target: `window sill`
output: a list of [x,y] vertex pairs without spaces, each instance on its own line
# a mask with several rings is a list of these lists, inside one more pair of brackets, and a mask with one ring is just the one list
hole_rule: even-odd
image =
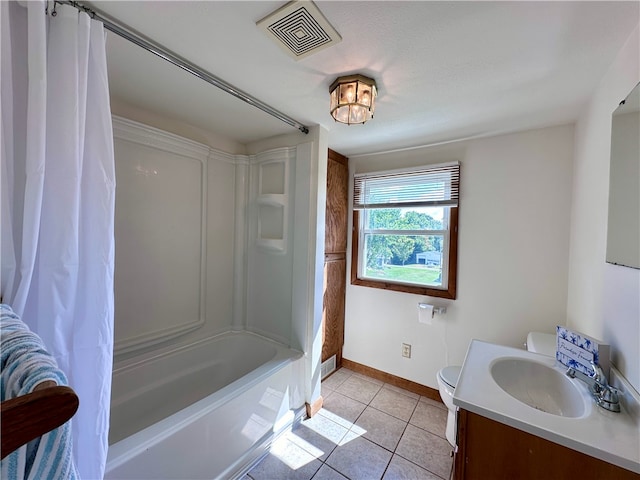
[[426,287],[388,282],[365,279],[355,277],[351,279],[351,284],[354,285],[400,292],[449,299],[455,300],[456,296],[455,288],[450,286],[448,290],[442,289],[438,289]]

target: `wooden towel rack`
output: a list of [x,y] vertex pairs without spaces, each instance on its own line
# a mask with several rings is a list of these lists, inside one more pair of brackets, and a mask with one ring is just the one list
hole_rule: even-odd
[[0,417],[1,459],[5,457],[26,443],[58,427],[68,421],[77,411],[79,404],[78,397],[72,388],[65,386],[58,386],[53,382],[42,382],[32,393],[6,400],[0,403]]

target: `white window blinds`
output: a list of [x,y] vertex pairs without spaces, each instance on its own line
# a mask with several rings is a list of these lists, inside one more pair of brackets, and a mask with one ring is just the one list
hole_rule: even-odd
[[388,208],[430,206],[458,206],[460,166],[458,162],[418,168],[359,174],[354,175],[354,209]]

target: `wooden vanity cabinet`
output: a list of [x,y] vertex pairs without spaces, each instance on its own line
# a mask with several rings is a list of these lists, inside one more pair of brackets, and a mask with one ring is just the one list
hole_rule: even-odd
[[571,449],[471,412],[461,409],[458,413],[458,450],[455,455],[453,478],[457,480],[467,479],[488,480],[498,479],[513,480],[527,479],[580,480],[598,479],[607,480],[624,480],[629,479],[640,480],[640,475]]

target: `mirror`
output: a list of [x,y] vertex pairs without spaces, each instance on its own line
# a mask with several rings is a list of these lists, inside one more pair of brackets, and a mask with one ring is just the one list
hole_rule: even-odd
[[640,268],[640,84],[638,84],[614,112],[612,118],[612,126],[608,220],[606,261],[613,264],[636,268]]

